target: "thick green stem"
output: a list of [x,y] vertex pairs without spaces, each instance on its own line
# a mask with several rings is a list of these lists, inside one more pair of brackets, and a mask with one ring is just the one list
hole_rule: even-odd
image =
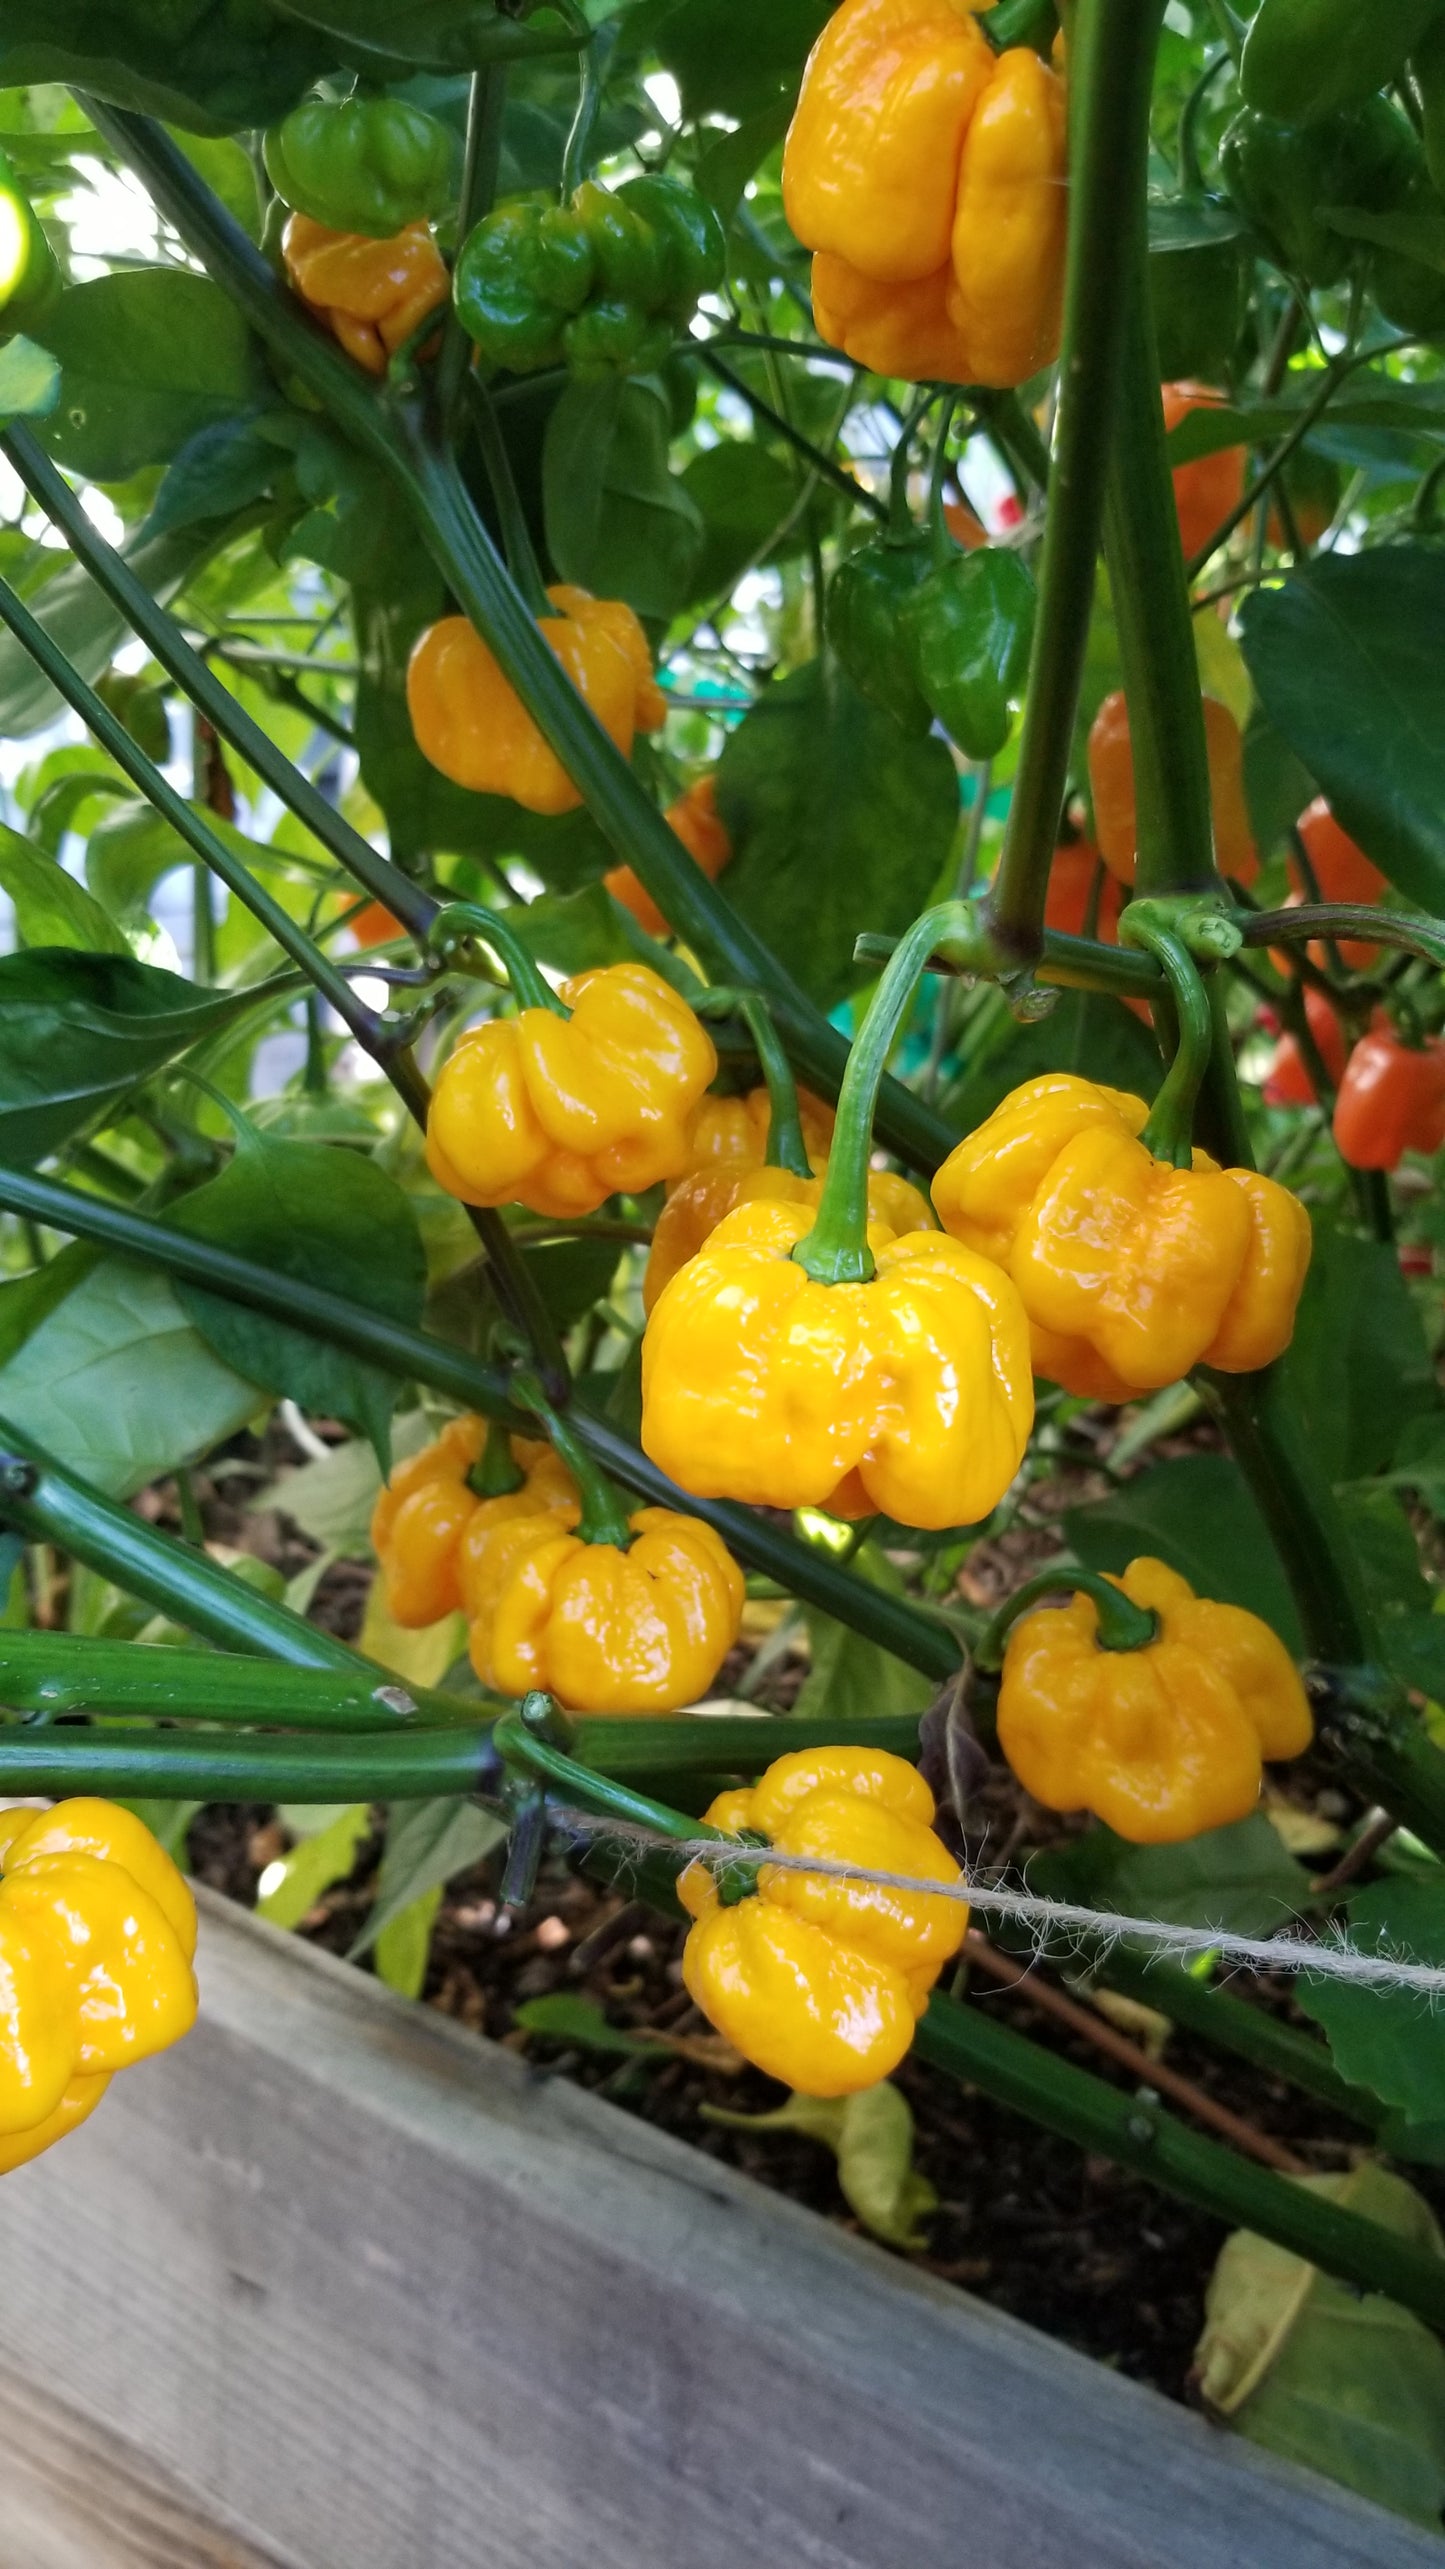
[[[755,1776],[782,1754],[831,1746],[882,1748],[909,1760],[917,1757],[920,1714],[847,1715],[831,1714],[816,1718],[749,1716],[578,1719],[574,1724],[576,1753],[583,1763],[615,1777],[731,1774]],[[4,1652],[0,1640],[0,1696],[3,1692]]]
[[[626,1828],[639,1828],[678,1843],[705,1837],[726,1844],[740,1834],[721,1830],[643,1795],[579,1763],[556,1743],[558,1733],[572,1740],[571,1725],[559,1719],[550,1696],[535,1691],[524,1698],[519,1713],[504,1715],[494,1728],[495,1747],[505,1766],[535,1778],[554,1792],[566,1795],[573,1805]],[[750,1867],[730,1881],[724,1868],[715,1876],[722,1897],[745,1895],[756,1890],[756,1872]],[[767,1843],[752,1832],[741,1832],[744,1843]]]
[[[1157,1003],[1165,994],[1160,972],[1150,957],[1052,930],[1044,930],[1042,959],[1033,976],[1038,982],[1052,986],[1090,990]],[[949,950],[938,949],[930,960],[931,967],[941,973],[960,972],[968,976],[989,977],[975,936]],[[897,949],[899,939],[867,933],[856,941],[854,959],[881,967]]]
[[1105,1651],[1131,1652],[1150,1646],[1158,1636],[1158,1618],[1151,1610],[1139,1607],[1113,1582],[1099,1574],[1070,1566],[1042,1572],[1022,1584],[991,1618],[978,1643],[974,1657],[977,1667],[990,1671],[1002,1666],[1005,1642],[1017,1619],[1044,1598],[1063,1594],[1088,1596],[1094,1606],[1097,1619],[1097,1646]]
[[508,572],[533,616],[541,620],[555,612],[544,585],[507,451],[489,389],[474,372],[468,379],[468,394],[472,421],[496,507]]
[[24,1630],[0,1631],[0,1702],[11,1710],[48,1720],[79,1713],[134,1716],[156,1720],[289,1728],[391,1732],[428,1721],[454,1724],[460,1714],[475,1719],[475,1706],[407,1687],[358,1661],[322,1670],[287,1662],[178,1647],[142,1647],[133,1642]]
[[1153,2097],[1131,2096],[1017,2034],[984,2009],[934,1997],[914,2039],[918,2055],[1077,2146],[1098,2152],[1232,2227],[1245,2227],[1366,2291],[1383,2292],[1435,2328],[1445,2328],[1445,2260],[1419,2250],[1376,2224],[1333,2204],[1178,2123]]
[[1178,1032],[1174,1056],[1139,1139],[1155,1158],[1184,1170],[1192,1165],[1192,1125],[1196,1098],[1211,1057],[1214,1029],[1208,993],[1191,956],[1179,935],[1161,919],[1148,916],[1145,904],[1131,904],[1120,923],[1120,940],[1141,947],[1158,962],[1169,986]]
[[1281,943],[1357,937],[1421,956],[1445,970],[1445,926],[1366,905],[1310,903],[1289,909],[1267,912],[1231,911],[1229,915],[1246,946],[1272,946]]
[[47,1729],[0,1730],[0,1794],[69,1796],[78,1793],[209,1802],[350,1803],[463,1795],[495,1790],[499,1772],[490,1727],[407,1730],[390,1738],[352,1741],[329,1732],[273,1738],[242,1733],[213,1740],[175,1731]]
[[577,1532],[585,1543],[611,1546],[624,1552],[632,1541],[627,1507],[610,1479],[593,1458],[576,1429],[549,1404],[534,1380],[522,1373],[515,1378],[516,1396],[534,1411],[552,1445],[572,1475],[582,1506]]
[[466,1475],[467,1485],[477,1497],[485,1499],[512,1494],[524,1485],[525,1476],[515,1460],[508,1434],[495,1418],[487,1422],[483,1452],[478,1462]]
[[1137,206],[1142,226],[1152,72],[1163,0],[1080,0],[1074,16],[1070,62],[1070,213],[1059,409],[1041,566],[1039,612],[1031,660],[1018,770],[989,917],[995,936],[1023,965],[1035,961],[1040,948],[1049,873],[1063,804],[1087,636],[1120,362],[1131,227],[1127,210]]

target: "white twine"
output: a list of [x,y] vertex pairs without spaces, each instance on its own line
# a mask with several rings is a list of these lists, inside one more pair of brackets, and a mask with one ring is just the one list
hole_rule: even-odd
[[1365,1953],[1343,1941],[1311,1942],[1301,1935],[1253,1938],[1213,1929],[1095,1909],[1004,1886],[977,1883],[964,1878],[948,1883],[901,1873],[854,1866],[842,1861],[709,1838],[679,1841],[644,1828],[569,1808],[556,1814],[561,1824],[578,1835],[639,1853],[663,1852],[680,1861],[695,1860],[712,1869],[742,1865],[810,1875],[844,1884],[905,1891],[950,1901],[983,1914],[1011,1918],[1028,1927],[1041,1945],[1053,1932],[1144,1943],[1158,1956],[1189,1957],[1204,1954],[1233,1965],[1413,1991],[1433,2000],[1445,1995],[1445,1968],[1380,1953]]

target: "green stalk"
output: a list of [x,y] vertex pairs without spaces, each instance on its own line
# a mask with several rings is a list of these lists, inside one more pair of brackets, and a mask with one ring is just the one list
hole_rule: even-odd
[[996,942],[1019,964],[1030,965],[1039,955],[1049,875],[1063,803],[1088,629],[1122,343],[1130,225],[1119,209],[1138,207],[1142,223],[1153,63],[1163,0],[1077,0],[1070,51],[1070,213],[1058,419],[1041,564],[1039,608],[1027,689],[1018,771],[988,918]]
[[1445,928],[1432,921],[1416,919],[1366,905],[1311,903],[1287,910],[1267,912],[1232,911],[1227,914],[1240,931],[1245,946],[1270,946],[1283,942],[1357,937],[1419,955],[1445,970]]
[[[1160,972],[1148,956],[1047,929],[1043,933],[1043,953],[1033,978],[1050,986],[1091,990],[1158,1003],[1164,993]],[[937,949],[931,967],[941,972],[981,973],[981,963],[975,937]],[[854,959],[882,966],[896,949],[898,939],[870,933],[857,938]]]
[[1163,919],[1149,917],[1145,904],[1133,903],[1120,922],[1121,941],[1144,948],[1160,965],[1170,990],[1178,1032],[1175,1053],[1139,1139],[1156,1159],[1180,1169],[1192,1166],[1192,1121],[1200,1085],[1210,1062],[1214,1039],[1214,1023],[1206,987],[1182,938]]
[[[499,168],[507,84],[507,66],[498,62],[474,72],[470,84],[466,141],[457,220],[457,239],[459,248],[494,203]],[[442,348],[436,371],[435,396],[444,434],[455,434],[462,395],[472,371],[473,347],[453,307],[449,305]]]
[[[854,508],[861,507],[877,519],[888,519],[888,504],[859,483],[830,456],[814,445],[786,416],[758,393],[704,341],[693,342],[693,351],[710,374],[745,403],[751,412],[808,464],[811,471],[846,497]],[[791,353],[806,354],[805,348]]]
[[539,620],[557,612],[546,591],[489,388],[474,371],[468,375],[466,387],[472,422],[497,510],[508,572],[532,615]]
[[510,1438],[497,1419],[488,1420],[482,1455],[466,1476],[466,1485],[478,1498],[485,1499],[513,1494],[524,1485],[525,1476],[513,1457]]
[[[626,1828],[639,1828],[678,1843],[705,1837],[726,1844],[740,1839],[756,1846],[767,1842],[755,1832],[727,1832],[654,1800],[575,1761],[558,1742],[575,1738],[570,1723],[558,1715],[550,1697],[538,1691],[527,1694],[518,1712],[501,1717],[492,1738],[503,1765],[530,1776],[580,1808]],[[714,1875],[724,1901],[750,1895],[756,1888],[756,1872],[751,1866],[731,1876],[725,1868]]]
[[[843,1716],[833,1714],[817,1718],[787,1716],[724,1716],[626,1719],[613,1717],[577,1718],[573,1725],[578,1759],[611,1777],[739,1773],[755,1776],[780,1755],[831,1746],[856,1746],[883,1749],[911,1760],[917,1758],[920,1714]],[[0,1689],[3,1693],[4,1651],[0,1642]]]
[[1383,2292],[1438,2330],[1445,2327],[1445,2260],[1426,2254],[1369,2220],[1335,2205],[1191,2130],[1146,2095],[1131,2096],[1016,2033],[980,2006],[964,2006],[935,1995],[914,2039],[919,2056],[1079,2147],[1099,2153],[1233,2228],[1245,2227],[1365,2291]]
[[93,525],[78,498],[22,423],[13,423],[0,438],[0,445],[34,499],[67,539],[72,551],[186,696],[337,861],[414,932],[423,934],[436,906],[433,897],[381,855],[293,765],[215,676],[175,623]]
[[[88,1193],[22,1172],[0,1168],[0,1208],[130,1255],[348,1348],[404,1379],[415,1379],[525,1435],[531,1422],[511,1403],[509,1377],[454,1345],[174,1230]],[[575,1399],[568,1404],[568,1422],[605,1470],[647,1503],[690,1513],[713,1525],[737,1558],[941,1682],[957,1673],[959,1647],[945,1625],[852,1575],[822,1550],[799,1542],[760,1514],[721,1502],[703,1501],[680,1491],[610,1423]],[[150,1532],[126,1511],[112,1511],[122,1528],[144,1536]]]
[[1044,1598],[1063,1594],[1088,1596],[1096,1609],[1098,1646],[1101,1650],[1131,1652],[1150,1646],[1159,1634],[1158,1618],[1151,1610],[1137,1606],[1117,1585],[1101,1575],[1069,1566],[1041,1572],[1022,1584],[988,1621],[973,1656],[978,1668],[993,1671],[1002,1665],[1006,1639],[1019,1617]]
[[209,1802],[349,1803],[464,1795],[495,1790],[499,1772],[490,1727],[447,1730],[406,1729],[387,1739],[353,1741],[328,1732],[271,1738],[244,1733],[217,1739],[199,1738],[177,1731],[0,1729],[0,1794],[66,1796],[78,1793]]
[[432,1719],[454,1723],[463,1709],[474,1719],[475,1707],[406,1687],[358,1661],[321,1670],[273,1659],[243,1658],[182,1647],[140,1646],[135,1642],[24,1630],[0,1631],[0,1702],[12,1711],[49,1720],[78,1713],[133,1716],[156,1720],[306,1729],[391,1732]]
[[541,969],[508,917],[469,902],[452,902],[437,913],[428,935],[429,950],[447,960],[476,941],[491,945],[502,960],[510,989],[519,1009],[541,1009],[565,1019],[570,1013],[543,975]]
[[769,1119],[764,1164],[810,1180],[813,1173],[802,1132],[796,1085],[766,1001],[755,993],[715,986],[694,1003],[698,1015],[706,1017],[723,1012],[741,1014],[749,1030],[769,1097]]
[[556,1412],[533,1379],[521,1373],[515,1379],[516,1395],[534,1411],[547,1437],[573,1477],[582,1505],[577,1531],[582,1541],[627,1551],[632,1539],[627,1507],[606,1473],[601,1469],[570,1422]]

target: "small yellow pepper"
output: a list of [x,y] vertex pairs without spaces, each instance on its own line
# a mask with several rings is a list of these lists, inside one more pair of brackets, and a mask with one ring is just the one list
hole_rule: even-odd
[[21,2164],[86,2119],[111,2074],[168,2047],[188,2032],[196,2012],[194,1902],[177,1867],[134,1814],[95,1798],[77,1797],[41,1813],[21,1808],[0,1814],[0,2168]]
[[1157,1618],[1157,1637],[1140,1647],[1106,1647],[1101,1644],[1099,1610],[1090,1594],[1076,1593],[1067,1605],[1037,1608],[1016,1621],[1007,1641],[998,1708],[998,1738],[1010,1766],[1031,1796],[1053,1810],[1090,1810],[1120,1835],[1137,1843],[1169,1843],[1241,1819],[1256,1806],[1264,1761],[1298,1756],[1309,1744],[1314,1727],[1300,1677],[1283,1644],[1266,1624],[1242,1608],[1197,1597],[1184,1579],[1158,1560],[1141,1556],[1111,1585]]
[[[809,1180],[774,1166],[748,1167],[724,1160],[684,1177],[671,1191],[657,1220],[642,1286],[643,1308],[649,1315],[672,1277],[702,1248],[722,1220],[738,1205],[774,1200],[817,1209],[826,1172],[826,1155]],[[900,1237],[935,1228],[927,1200],[904,1177],[888,1171],[870,1171],[868,1181],[868,1221]]]
[[525,1517],[469,1530],[461,1548],[461,1578],[473,1666],[484,1685],[513,1696],[543,1688],[568,1710],[599,1715],[668,1714],[703,1697],[737,1636],[745,1593],[744,1577],[719,1536],[700,1520],[661,1508],[643,1508],[627,1519],[630,1541],[600,1541],[562,1528],[556,1515]]
[[471,1533],[522,1517],[548,1516],[558,1525],[574,1525],[581,1510],[576,1489],[564,1464],[549,1444],[492,1432],[492,1451],[499,1465],[496,1490],[486,1494],[484,1460],[489,1444],[487,1422],[473,1414],[451,1420],[432,1443],[396,1466],[374,1505],[370,1537],[381,1566],[388,1610],[394,1622],[406,1628],[424,1627],[462,1608],[459,1559],[462,1544]]
[[635,1193],[680,1174],[687,1162],[691,1126],[701,1097],[716,1073],[717,1059],[710,1037],[686,1001],[648,967],[630,963],[587,971],[564,986],[570,1017],[546,1005],[525,1005],[514,1018],[491,1020],[464,1033],[437,1079],[428,1122],[426,1159],[439,1184],[466,1203],[489,1206],[519,1203],[544,1216],[589,1214],[616,1191]]
[[[772,1105],[768,1089],[763,1085],[735,1097],[706,1096],[692,1127],[684,1177],[728,1162],[748,1171],[765,1165]],[[834,1110],[806,1089],[797,1090],[797,1104],[803,1140],[810,1163],[827,1160],[835,1123]]]
[[[837,2097],[885,2079],[904,2057],[938,1972],[963,1943],[968,1914],[964,1903],[929,1893],[857,1883],[771,1866],[759,1868],[756,1892],[726,1906],[711,1870],[695,1862],[680,1877],[677,1891],[694,1919],[682,1956],[685,1987],[708,2020],[756,2066],[806,2095]],[[960,1870],[932,1829],[934,1798],[914,1767],[885,1751],[826,1746],[776,1759],[753,1788],[723,1792],[704,1815],[712,1827],[763,1832],[776,1850],[952,1886]]]
[[993,54],[967,0],[843,0],[812,49],[784,152],[784,209],[796,237],[814,252],[812,305],[820,335],[878,374],[891,377],[1015,386],[1053,360],[1058,348],[1067,201],[1063,83],[1028,46]]
[[1313,1243],[1308,1212],[1285,1188],[1249,1169],[1223,1169],[1200,1149],[1183,1169],[1156,1158],[1141,1138],[1150,1111],[1138,1097],[1061,1072],[1042,1075],[1013,1091],[986,1122],[957,1146],[932,1182],[933,1202],[946,1232],[1007,1272],[1021,1293],[1032,1330],[1034,1370],[1082,1396],[1118,1401],[1174,1383],[1200,1362],[1226,1372],[1252,1372],[1288,1346]]
[[[664,817],[707,879],[715,882],[732,858],[732,841],[717,811],[715,779],[710,772],[694,782],[668,809]],[[651,936],[664,938],[671,933],[669,924],[631,866],[624,865],[611,870],[603,877],[606,888]]]
[[[427,627],[413,647],[407,671],[407,701],[414,737],[424,756],[453,782],[469,790],[504,796],[539,814],[557,814],[579,807],[583,797],[469,620],[452,614]],[[646,637],[631,608],[621,601],[599,600],[574,585],[553,585],[546,593],[559,613],[539,618],[539,630],[593,714],[625,757],[631,753],[635,732],[655,732],[665,719],[665,701],[656,683]]]
[[428,314],[446,304],[450,293],[450,278],[425,219],[413,221],[386,239],[335,231],[303,214],[292,212],[282,235],[282,257],[295,291],[358,363],[374,375],[384,375],[390,356],[419,329]]

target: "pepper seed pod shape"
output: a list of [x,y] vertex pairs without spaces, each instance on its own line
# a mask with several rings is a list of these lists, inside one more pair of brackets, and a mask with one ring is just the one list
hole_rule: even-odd
[[1404,1045],[1389,1026],[1370,1029],[1353,1048],[1339,1083],[1333,1125],[1334,1139],[1346,1164],[1361,1169],[1393,1170],[1408,1150],[1432,1155],[1445,1141],[1445,1040],[1436,1035],[1420,1048]]
[[549,1515],[558,1525],[574,1525],[580,1513],[578,1495],[568,1470],[549,1444],[518,1437],[505,1440],[513,1462],[523,1475],[520,1488],[490,1496],[480,1496],[471,1482],[486,1445],[486,1423],[479,1416],[467,1415],[451,1421],[423,1451],[397,1464],[376,1502],[371,1522],[371,1541],[380,1563],[388,1611],[403,1628],[421,1628],[461,1609],[460,1554],[464,1540],[472,1531],[524,1517]]
[[400,98],[358,96],[341,103],[307,99],[263,136],[263,160],[273,187],[286,205],[337,231],[384,239],[395,235],[408,224],[442,214],[450,202],[456,171],[456,152],[448,129],[424,110]]
[[[478,633],[465,617],[448,615],[422,632],[413,648],[407,671],[407,705],[417,746],[439,771],[468,790],[506,796],[538,814],[555,814],[580,807],[582,796]],[[656,683],[645,635],[631,608],[621,601],[599,600],[574,585],[556,584],[546,592],[559,613],[538,619],[538,629],[597,720],[625,757],[630,755],[636,731],[657,731],[665,718],[666,704]]]
[[875,372],[905,379],[1018,385],[1057,354],[1066,212],[1063,85],[1027,46],[995,55],[970,14],[944,0],[843,0],[812,49],[784,152],[784,207],[795,236],[814,252],[813,307],[820,334]]
[[671,176],[650,174],[630,179],[613,191],[587,180],[562,207],[540,192],[511,200],[487,214],[469,235],[457,262],[454,289],[457,314],[487,363],[520,373],[564,362],[583,377],[660,366],[701,295],[721,282],[725,261],[724,236],[712,206],[691,187]]
[[[684,1177],[670,1193],[657,1222],[642,1285],[643,1307],[649,1316],[671,1278],[694,1256],[736,1205],[771,1200],[818,1209],[826,1167],[826,1157],[810,1180],[776,1167],[745,1168],[724,1162]],[[910,1182],[894,1172],[871,1171],[868,1180],[868,1220],[898,1237],[935,1228],[929,1203]]]
[[917,1878],[920,1888],[902,1891],[763,1865],[753,1894],[723,1906],[711,1871],[695,1862],[679,1877],[678,1893],[695,1920],[683,1952],[684,1985],[709,2021],[755,2065],[805,2095],[839,2097],[886,2078],[905,2055],[937,1974],[962,1944],[969,1914],[962,1902],[930,1893],[926,1884],[954,1885],[960,1870],[933,1830],[934,1799],[915,1768],[885,1752],[826,1747],[778,1758],[754,1787],[720,1794],[704,1816],[713,1827],[761,1830],[778,1850]]
[[570,1018],[538,1006],[465,1032],[437,1078],[428,1121],[426,1159],[439,1184],[462,1201],[490,1207],[517,1202],[542,1215],[593,1212],[614,1192],[637,1193],[680,1174],[687,1162],[692,1117],[718,1066],[712,1040],[685,1000],[646,966],[631,963],[590,970],[564,986]]
[[827,592],[827,632],[838,660],[858,690],[912,735],[924,736],[931,727],[933,712],[920,686],[903,620],[906,607],[931,570],[931,548],[925,538],[887,539],[864,546],[847,556],[835,571]]
[[737,1635],[745,1594],[744,1576],[716,1532],[700,1520],[662,1508],[644,1508],[629,1518],[633,1539],[626,1549],[561,1529],[556,1516],[528,1517],[470,1531],[462,1547],[461,1572],[473,1664],[482,1683],[514,1697],[540,1687],[571,1711],[600,1715],[663,1715],[704,1696]]
[[999,1746],[1025,1789],[1049,1809],[1090,1811],[1132,1843],[1170,1843],[1244,1818],[1258,1802],[1263,1760],[1296,1757],[1309,1745],[1314,1728],[1300,1677],[1282,1642],[1262,1620],[1236,1606],[1198,1598],[1182,1577],[1157,1560],[1141,1556],[1112,1584],[1158,1617],[1158,1637],[1138,1650],[1108,1650],[1099,1645],[1097,1609],[1086,1595],[1021,1616],[1008,1637],[998,1705]]
[[449,289],[448,273],[425,221],[413,222],[385,241],[332,229],[301,213],[292,213],[283,230],[282,247],[285,268],[298,295],[367,372],[384,375],[390,356],[412,336],[431,313],[446,303]]
[[[1089,731],[1087,757],[1097,843],[1106,864],[1121,883],[1133,885],[1137,851],[1137,805],[1127,701],[1121,689],[1104,698]],[[1202,696],[1215,860],[1221,873],[1245,885],[1253,881],[1259,864],[1244,788],[1242,734],[1233,713],[1215,697]]]
[[1120,1402],[1175,1382],[1200,1362],[1226,1372],[1256,1371],[1288,1346],[1312,1247],[1310,1216],[1289,1191],[1253,1170],[1223,1169],[1197,1148],[1188,1170],[1157,1161],[1139,1138],[1150,1112],[1141,1099],[1064,1073],[1049,1073],[1018,1087],[980,1128],[958,1145],[933,1180],[933,1203],[946,1232],[1007,1272],[1020,1293],[1031,1326],[1034,1370],[1083,1396]]
[[930,1230],[897,1237],[873,1224],[867,1238],[877,1270],[867,1283],[817,1283],[791,1254],[814,1228],[811,1207],[773,1199],[739,1204],[667,1286],[651,1313],[643,1345],[643,1448],[680,1486],[696,1494],[780,1507],[827,1506],[854,1474],[875,1510],[922,1529],[977,1522],[996,1504],[1019,1467],[1034,1417],[1027,1324],[1017,1293],[991,1263]]

